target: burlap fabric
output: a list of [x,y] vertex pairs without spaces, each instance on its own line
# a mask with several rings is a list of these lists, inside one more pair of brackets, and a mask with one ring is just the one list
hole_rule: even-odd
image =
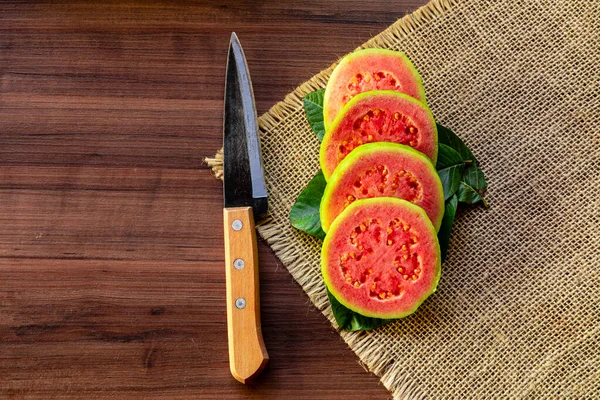
[[[455,131],[477,155],[489,181],[487,196],[491,209],[475,208],[459,212],[438,290],[414,315],[371,332],[339,332],[367,369],[381,377],[382,382],[397,399],[600,399],[600,147],[600,0],[483,0],[463,1],[435,0],[367,42],[363,47],[383,47],[406,52],[421,73],[430,106],[437,120]],[[332,321],[319,268],[320,242],[290,227],[288,219],[290,208],[301,190],[318,169],[318,142],[305,119],[301,98],[307,93],[325,86],[331,67],[305,83],[260,118],[262,146],[272,219],[258,230],[319,309]],[[222,157],[211,161],[218,175]]]

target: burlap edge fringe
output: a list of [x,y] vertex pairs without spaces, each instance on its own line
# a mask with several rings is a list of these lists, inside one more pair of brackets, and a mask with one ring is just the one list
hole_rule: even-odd
[[[395,399],[410,400],[423,400],[427,397],[407,375],[398,380],[398,371],[401,366],[385,360],[379,344],[374,342],[373,334],[366,332],[348,332],[338,330],[342,338],[358,356],[364,368],[380,377],[382,383],[392,394]],[[326,298],[320,289],[321,281],[311,280],[301,273],[304,269],[301,255],[290,240],[283,235],[277,227],[267,222],[257,227],[259,234],[270,246],[295,279],[302,287],[316,307],[337,327]],[[394,45],[395,41],[413,32],[457,5],[456,0],[433,0],[414,12],[401,18],[385,30],[362,45],[357,49],[373,47],[389,47]],[[266,113],[259,118],[260,131],[267,131],[276,126],[302,105],[302,99],[306,94],[324,87],[331,72],[337,63],[333,63],[329,68],[322,71],[287,95],[284,100],[276,104]],[[206,158],[205,162],[211,169],[216,178],[223,179],[223,149],[220,149],[213,158]]]

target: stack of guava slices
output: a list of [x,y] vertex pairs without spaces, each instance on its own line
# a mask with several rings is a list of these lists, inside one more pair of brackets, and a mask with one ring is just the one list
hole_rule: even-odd
[[437,288],[455,214],[459,202],[474,204],[480,202],[487,206],[481,194],[488,184],[472,153],[456,135],[436,122],[427,104],[421,77],[412,63],[403,53],[381,49],[366,49],[352,53],[341,60],[332,73],[325,90],[311,93],[303,98],[308,120],[320,142],[320,170],[300,194],[290,213],[290,220],[293,226],[323,240],[321,255],[321,269],[334,315],[339,326],[348,330],[368,330],[413,313]]

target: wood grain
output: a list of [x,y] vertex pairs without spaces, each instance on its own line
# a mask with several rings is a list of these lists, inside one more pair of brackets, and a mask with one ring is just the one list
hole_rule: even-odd
[[259,243],[263,335],[271,358],[263,374],[251,385],[243,385],[232,379],[228,366],[221,185],[201,162],[222,145],[222,102],[226,54],[230,33],[235,29],[244,47],[253,80],[259,115],[299,84],[424,1],[352,1],[153,1],[1,2],[0,7],[0,398],[87,398],[318,399],[390,397],[375,376],[364,371],[350,351],[264,243]]
[[[224,234],[225,256],[228,345],[230,369],[233,377],[241,383],[247,384],[260,374],[268,362],[269,358],[264,342],[261,327],[260,308],[259,271],[257,241],[253,211],[251,207],[224,208]],[[240,300],[244,300],[241,306],[236,303]],[[237,260],[241,261],[241,265],[236,265]]]

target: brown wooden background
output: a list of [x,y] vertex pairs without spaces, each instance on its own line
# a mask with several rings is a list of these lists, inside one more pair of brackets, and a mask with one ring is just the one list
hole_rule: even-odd
[[364,371],[354,356],[264,243],[260,243],[263,331],[272,361],[259,379],[247,388],[233,380],[228,371],[224,284],[222,216],[222,189],[202,161],[222,145],[222,101],[227,47],[231,30],[236,30],[245,49],[253,79],[258,112],[263,113],[297,85],[425,1],[170,1],[142,1],[0,2],[0,398],[209,398],[336,399],[390,397],[375,376]]

